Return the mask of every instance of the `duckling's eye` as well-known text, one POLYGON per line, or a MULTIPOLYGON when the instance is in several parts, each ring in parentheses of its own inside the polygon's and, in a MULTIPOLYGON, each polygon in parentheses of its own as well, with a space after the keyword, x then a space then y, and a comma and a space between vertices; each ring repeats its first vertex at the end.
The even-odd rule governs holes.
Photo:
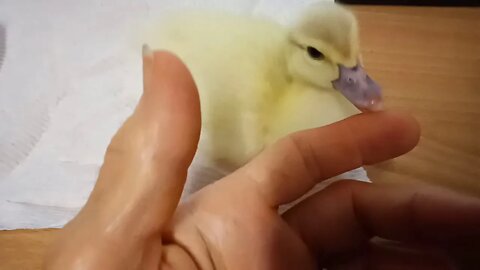
POLYGON ((316 48, 309 46, 307 47, 307 51, 309 55, 312 59, 319 60, 323 60, 325 57, 323 53, 319 51, 316 48))

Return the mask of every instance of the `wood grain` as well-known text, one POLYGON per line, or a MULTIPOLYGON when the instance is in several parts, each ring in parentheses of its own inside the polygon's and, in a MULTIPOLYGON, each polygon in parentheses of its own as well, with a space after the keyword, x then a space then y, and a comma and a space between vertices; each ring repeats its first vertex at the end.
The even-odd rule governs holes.
MULTIPOLYGON (((369 167, 369 174, 375 181, 387 183, 421 182, 440 185, 480 196, 480 9, 468 8, 444 8, 380 7, 354 7, 360 23, 364 61, 369 71, 384 86, 387 107, 407 111, 416 116, 422 127, 422 136, 419 146, 412 152, 393 161, 369 167)), ((40 269, 46 246, 50 243, 57 232, 56 230, 19 230, 0 232, 0 269, 40 269)))
POLYGON ((422 126, 422 136, 418 147, 408 155, 386 163, 370 167, 369 172, 373 179, 380 182, 415 182, 419 181, 445 186, 464 192, 480 196, 480 9, 456 8, 358 7, 356 11, 360 24, 364 59, 367 67, 373 75, 384 87, 387 107, 407 111, 416 116, 422 126))
POLYGON ((54 238, 55 234, 58 230, 49 229, 47 230, 26 230, 4 231, 0 231, 0 270, 20 270, 41 269, 44 256, 48 246, 54 238))

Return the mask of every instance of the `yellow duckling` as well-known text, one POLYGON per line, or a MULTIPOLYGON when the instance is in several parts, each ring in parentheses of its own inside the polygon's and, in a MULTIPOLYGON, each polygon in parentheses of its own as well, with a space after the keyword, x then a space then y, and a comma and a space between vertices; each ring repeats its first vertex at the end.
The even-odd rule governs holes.
POLYGON ((191 193, 242 166, 266 146, 289 133, 330 124, 365 110, 380 110, 382 106, 381 88, 367 75, 360 62, 358 28, 354 15, 339 5, 327 5, 321 4, 308 7, 295 25, 287 27, 263 18, 247 17, 209 12, 189 12, 173 16, 151 29, 146 40, 148 44, 156 49, 166 49, 178 55, 190 69, 199 90, 202 113, 202 129, 199 147, 186 188, 186 194, 191 193))

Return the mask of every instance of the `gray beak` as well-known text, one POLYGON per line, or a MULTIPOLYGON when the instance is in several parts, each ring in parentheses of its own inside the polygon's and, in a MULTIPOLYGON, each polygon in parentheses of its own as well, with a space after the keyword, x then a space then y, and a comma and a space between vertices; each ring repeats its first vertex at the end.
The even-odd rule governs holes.
POLYGON ((339 64, 339 78, 332 82, 335 89, 339 91, 354 105, 361 111, 379 111, 383 109, 383 100, 381 92, 381 87, 373 80, 369 77, 364 68, 359 65, 349 68, 339 64))

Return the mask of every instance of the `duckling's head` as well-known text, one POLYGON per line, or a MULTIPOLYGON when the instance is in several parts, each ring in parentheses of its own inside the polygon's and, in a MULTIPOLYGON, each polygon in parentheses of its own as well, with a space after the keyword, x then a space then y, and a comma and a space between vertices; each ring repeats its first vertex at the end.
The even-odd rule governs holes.
POLYGON ((360 110, 380 110, 382 106, 382 99, 380 87, 366 73, 360 62, 360 58, 357 21, 351 12, 338 5, 317 4, 310 6, 290 32, 289 39, 291 50, 287 57, 288 69, 293 79, 300 80, 317 88, 329 91, 339 91, 360 110))

